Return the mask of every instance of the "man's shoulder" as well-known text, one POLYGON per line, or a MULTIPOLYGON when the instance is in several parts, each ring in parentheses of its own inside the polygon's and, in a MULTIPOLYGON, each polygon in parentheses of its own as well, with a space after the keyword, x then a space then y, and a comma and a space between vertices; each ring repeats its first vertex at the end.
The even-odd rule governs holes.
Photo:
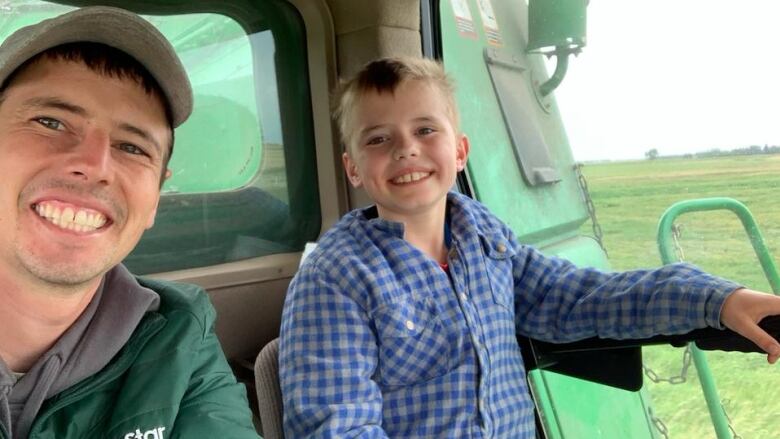
POLYGON ((137 277, 139 284, 156 292, 160 297, 160 304, 158 312, 167 318, 182 316, 189 316, 198 321, 203 327, 207 326, 209 321, 213 320, 215 316, 215 312, 208 295, 202 287, 192 284, 141 277, 137 277))

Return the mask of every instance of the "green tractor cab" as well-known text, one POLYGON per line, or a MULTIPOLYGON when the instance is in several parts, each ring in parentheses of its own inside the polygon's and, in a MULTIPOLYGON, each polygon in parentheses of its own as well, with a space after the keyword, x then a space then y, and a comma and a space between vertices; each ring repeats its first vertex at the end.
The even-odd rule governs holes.
MULTIPOLYGON (((278 388, 255 386, 255 360, 259 352, 277 338, 286 288, 296 271, 306 242, 313 242, 345 213, 368 203, 365 194, 349 186, 341 166, 341 146, 331 117, 332 93, 340 77, 349 77, 366 62, 378 57, 400 55, 440 58, 456 83, 463 130, 473 145, 467 168, 458 178, 458 190, 484 203, 514 230, 520 241, 582 265, 610 269, 609 259, 602 245, 600 228, 595 236, 585 233, 595 212, 579 165, 575 162, 554 92, 566 79, 568 66, 585 45, 586 0, 251 0, 67 1, 13 0, 0 3, 0 40, 22 26, 89 4, 115 5, 139 13, 156 25, 173 42, 192 80, 195 97, 194 115, 177 131, 176 149, 170 167, 174 173, 164 186, 156 223, 125 262, 134 273, 199 284, 207 289, 218 312, 217 333, 237 375, 261 401, 258 429, 271 438, 278 433, 278 388), (548 71, 547 56, 555 66, 548 71)), ((665 438, 652 409, 653 403, 643 383, 642 346, 661 343, 680 347, 691 341, 706 349, 757 351, 755 347, 729 331, 702 330, 681 336, 619 341, 593 339, 561 346, 521 338, 537 413, 539 439, 665 438)), ((719 439, 731 436, 721 407, 710 407, 719 439)), ((260 375, 274 374, 273 350, 258 362, 260 375)), ((762 324, 776 335, 780 333, 778 319, 768 319, 762 324)))

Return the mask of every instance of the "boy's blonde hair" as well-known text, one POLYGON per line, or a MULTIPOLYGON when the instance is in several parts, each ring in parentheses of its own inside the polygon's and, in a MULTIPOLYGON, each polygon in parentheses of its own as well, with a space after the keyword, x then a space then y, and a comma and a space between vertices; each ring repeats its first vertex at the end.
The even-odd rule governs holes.
POLYGON ((399 57, 378 59, 367 64, 350 80, 342 84, 336 95, 337 106, 334 112, 334 117, 337 123, 345 149, 349 154, 352 145, 355 141, 355 111, 361 98, 368 93, 372 92, 393 94, 402 83, 411 80, 423 81, 437 88, 446 102, 451 124, 455 132, 459 132, 459 116, 454 95, 454 83, 445 72, 442 65, 438 62, 427 58, 399 57))

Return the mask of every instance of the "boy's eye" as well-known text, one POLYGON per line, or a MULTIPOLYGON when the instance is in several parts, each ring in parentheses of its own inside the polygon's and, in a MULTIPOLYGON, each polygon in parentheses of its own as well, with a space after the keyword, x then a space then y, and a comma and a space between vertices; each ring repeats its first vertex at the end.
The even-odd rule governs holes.
POLYGON ((374 137, 370 137, 366 142, 366 145, 370 145, 374 146, 375 145, 379 145, 387 141, 387 137, 383 136, 372 136, 374 137))
POLYGON ((36 122, 45 127, 52 130, 60 130, 64 129, 64 124, 58 120, 53 118, 47 117, 39 117, 33 120, 37 121, 36 122))
POLYGON ((432 128, 428 127, 422 127, 417 130, 417 134, 420 135, 426 135, 434 133, 436 131, 432 128))
POLYGON ((128 143, 123 143, 119 144, 118 149, 124 152, 135 155, 147 155, 145 151, 141 148, 135 145, 128 143))

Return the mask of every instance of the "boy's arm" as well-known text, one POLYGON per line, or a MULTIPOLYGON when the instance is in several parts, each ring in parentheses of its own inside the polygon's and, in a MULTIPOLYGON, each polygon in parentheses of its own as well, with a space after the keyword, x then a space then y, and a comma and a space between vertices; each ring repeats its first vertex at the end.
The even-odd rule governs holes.
POLYGON ((284 307, 280 339, 280 378, 284 407, 284 428, 286 437, 303 438, 326 437, 387 438, 382 428, 382 396, 378 385, 371 378, 377 366, 377 342, 367 315, 361 307, 350 298, 340 292, 336 282, 324 279, 311 268, 304 267, 291 284, 284 307))
POLYGON ((725 299, 741 286, 708 274, 689 264, 674 264, 650 270, 638 270, 614 273, 588 268, 579 268, 564 259, 545 256, 531 247, 517 245, 513 261, 513 272, 515 291, 516 326, 519 333, 545 341, 566 342, 594 336, 617 339, 632 338, 644 338, 660 334, 677 334, 708 326, 721 328, 720 311, 725 299))

